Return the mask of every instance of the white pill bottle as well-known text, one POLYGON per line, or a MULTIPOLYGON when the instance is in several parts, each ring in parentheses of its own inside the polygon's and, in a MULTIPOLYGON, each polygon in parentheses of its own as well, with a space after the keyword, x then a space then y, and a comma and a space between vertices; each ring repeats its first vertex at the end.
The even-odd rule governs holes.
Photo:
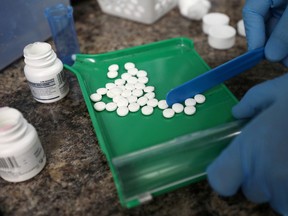
POLYGON ((26 46, 23 51, 24 57, 24 61, 26 64, 24 68, 24 73, 30 87, 33 96, 35 100, 44 103, 50 103, 55 102, 61 99, 67 95, 69 91, 69 86, 63 70, 63 63, 57 57, 56 53, 52 49, 50 44, 43 42, 35 42, 26 46))
POLYGON ((46 157, 40 141, 38 137, 37 133, 35 129, 32 125, 28 123, 21 113, 16 109, 8 107, 2 107, 0 110, 0 176, 7 181, 12 182, 21 182, 30 179, 39 173, 44 167, 46 163, 46 157))

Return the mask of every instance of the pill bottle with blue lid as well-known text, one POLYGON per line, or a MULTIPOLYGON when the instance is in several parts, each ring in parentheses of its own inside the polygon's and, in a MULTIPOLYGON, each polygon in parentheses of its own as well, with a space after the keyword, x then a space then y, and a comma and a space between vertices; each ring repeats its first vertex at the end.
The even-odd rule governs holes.
POLYGON ((40 141, 36 130, 23 116, 21 112, 16 109, 8 107, 2 107, 0 110, 0 177, 7 181, 12 182, 20 182, 28 180, 32 178, 42 171, 46 163, 46 157, 42 146, 40 141))
POLYGON ((36 101, 44 103, 50 103, 55 102, 63 98, 68 94, 69 90, 69 86, 63 70, 63 63, 59 59, 53 50, 50 44, 43 42, 36 42, 27 45, 23 50, 25 66, 24 69, 24 73, 27 80, 33 96, 36 101))

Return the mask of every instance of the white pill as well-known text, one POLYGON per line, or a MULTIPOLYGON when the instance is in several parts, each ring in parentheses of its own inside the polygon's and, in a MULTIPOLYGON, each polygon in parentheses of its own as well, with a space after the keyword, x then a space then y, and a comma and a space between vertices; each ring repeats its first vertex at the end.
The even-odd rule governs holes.
POLYGON ((184 108, 184 106, 183 105, 179 103, 176 103, 172 105, 172 109, 176 112, 174 113, 179 113, 183 112, 184 108))
POLYGON ((133 76, 134 76, 138 73, 138 69, 136 68, 132 68, 127 71, 127 72, 133 76))
POLYGON ((119 107, 126 106, 127 107, 129 103, 128 104, 128 100, 124 98, 125 99, 121 99, 117 102, 117 106, 119 107))
POLYGON ((140 105, 137 103, 132 103, 128 105, 128 108, 130 112, 136 112, 140 109, 140 105))
POLYGON ((122 91, 126 90, 125 86, 121 85, 117 86, 122 89, 122 91))
POLYGON ((143 90, 141 89, 135 89, 132 91, 132 95, 136 96, 137 97, 141 97, 143 94, 143 90))
POLYGON ((134 85, 136 89, 144 89, 145 88, 145 84, 144 83, 140 83, 138 82, 134 85))
POLYGON ((137 103, 141 106, 143 106, 147 104, 148 100, 148 98, 143 96, 139 98, 138 97, 137 103))
POLYGON ((155 93, 153 92, 148 92, 150 93, 145 93, 147 94, 143 95, 149 99, 151 99, 155 98, 155 93))
POLYGON ((114 98, 112 99, 114 103, 116 103, 121 100, 126 98, 122 97, 124 96, 119 95, 119 96, 112 97, 114 98))
POLYGON ((131 76, 131 74, 127 73, 123 73, 121 76, 122 79, 127 81, 131 76))
POLYGON ((107 77, 111 79, 113 79, 117 77, 118 76, 118 72, 116 71, 110 71, 107 73, 107 77))
POLYGON ((125 85, 125 89, 130 90, 134 90, 135 88, 134 84, 128 83, 125 85))
POLYGON ((97 93, 94 93, 90 95, 90 99, 94 102, 97 102, 101 100, 102 99, 102 95, 101 95, 97 93))
POLYGON ((147 105, 153 107, 159 106, 158 105, 158 100, 154 98, 149 100, 148 99, 147 105))
POLYGON ((117 87, 113 87, 115 88, 111 88, 110 91, 110 93, 111 91, 114 96, 118 96, 119 95, 123 92, 121 88, 117 87))
POLYGON ((155 89, 155 87, 153 86, 147 86, 144 88, 144 92, 148 93, 149 92, 153 92, 155 89))
POLYGON ((117 79, 113 82, 118 86, 120 86, 125 84, 127 82, 125 80, 121 79, 117 79))
POLYGON ((122 117, 127 115, 129 112, 128 107, 124 106, 120 106, 122 107, 118 107, 116 112, 117 112, 118 115, 122 117))
POLYGON ((105 95, 107 93, 107 89, 105 88, 99 88, 99 90, 98 88, 96 92, 101 95, 105 95))
POLYGON ((114 93, 112 92, 109 90, 108 90, 106 95, 107 95, 108 98, 112 98, 116 96, 117 95, 112 94, 114 93))
POLYGON ((106 104, 106 110, 110 112, 115 111, 117 108, 117 104, 113 102, 110 102, 106 104))
POLYGON ((205 102, 206 98, 204 95, 200 94, 196 94, 194 97, 194 98, 197 103, 201 103, 200 104, 205 102))
POLYGON ((196 112, 196 108, 193 106, 188 106, 184 108, 184 113, 187 115, 192 115, 196 112))
POLYGON ((126 89, 122 92, 121 96, 124 96, 122 97, 129 98, 127 97, 131 96, 132 92, 131 90, 126 89))
POLYGON ((145 115, 151 115, 153 112, 153 107, 147 105, 147 106, 142 107, 141 110, 142 114, 145 115))
POLYGON ((109 66, 108 69, 110 71, 116 71, 120 68, 119 67, 117 64, 113 64, 109 66))
POLYGON ((136 84, 138 81, 139 80, 135 77, 131 77, 127 79, 127 83, 134 84, 136 84))
POLYGON ((138 75, 136 76, 140 78, 141 77, 146 77, 147 76, 147 72, 144 70, 139 70, 136 75, 138 75))
POLYGON ((196 104, 196 103, 195 99, 191 98, 187 98, 189 99, 186 99, 184 103, 186 107, 187 106, 195 106, 196 104))
POLYGON ((117 86, 113 83, 108 83, 104 86, 107 87, 105 88, 109 90, 117 86))
POLYGON ((138 82, 145 84, 148 83, 149 79, 146 77, 139 77, 138 80, 138 82))
POLYGON ((135 68, 135 64, 131 62, 127 62, 126 64, 125 62, 124 68, 127 70, 134 68, 135 68))
POLYGON ((94 104, 94 109, 97 111, 103 111, 105 109, 106 105, 105 103, 101 101, 102 102, 98 102, 94 104))
POLYGON ((160 100, 158 103, 158 108, 164 110, 162 109, 167 109, 168 108, 168 104, 167 104, 166 100, 160 100))
POLYGON ((131 103, 136 103, 138 98, 136 96, 130 95, 132 96, 127 97, 128 102, 131 103))
POLYGON ((175 114, 174 110, 170 108, 166 108, 168 109, 163 110, 163 116, 166 118, 172 118, 175 114))

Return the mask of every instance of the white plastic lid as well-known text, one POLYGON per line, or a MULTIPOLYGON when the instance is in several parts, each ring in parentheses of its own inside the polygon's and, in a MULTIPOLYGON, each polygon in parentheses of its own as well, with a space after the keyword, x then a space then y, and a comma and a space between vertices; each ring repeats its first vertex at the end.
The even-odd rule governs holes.
POLYGON ((219 26, 228 25, 230 20, 230 19, 226 14, 220 13, 210 13, 206 15, 205 15, 202 20, 202 26, 203 32, 207 34, 209 33, 209 29, 214 26, 219 26))
POLYGON ((224 26, 217 26, 211 27, 209 31, 208 42, 210 46, 216 49, 221 49, 221 50, 230 48, 235 44, 235 40, 236 30, 231 26, 226 25, 224 26))
POLYGON ((183 16, 193 20, 200 20, 204 17, 203 16, 207 14, 211 7, 211 5, 210 1, 206 0, 179 0, 178 6, 179 5, 180 12, 183 16))
POLYGON ((244 27, 244 22, 241 18, 241 20, 239 20, 237 24, 237 28, 238 34, 244 37, 246 37, 245 26, 244 27))

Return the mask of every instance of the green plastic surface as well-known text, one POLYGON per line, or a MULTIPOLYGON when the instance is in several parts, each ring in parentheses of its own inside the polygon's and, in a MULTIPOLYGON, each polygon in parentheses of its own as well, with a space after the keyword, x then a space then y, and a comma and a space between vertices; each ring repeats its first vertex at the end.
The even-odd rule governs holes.
MULTIPOLYGON (((204 152, 202 150, 200 157, 195 149, 188 154, 185 154, 185 158, 193 160, 193 162, 202 164, 203 160, 205 161, 204 165, 192 173, 190 178, 185 181, 167 176, 171 179, 157 178, 157 184, 150 185, 145 178, 137 181, 132 192, 126 190, 129 185, 125 185, 125 178, 131 175, 123 172, 119 164, 126 155, 129 159, 133 155, 146 150, 152 152, 154 147, 159 145, 163 146, 167 142, 197 131, 206 130, 234 120, 231 114, 231 108, 237 103, 236 99, 226 87, 222 84, 204 93, 207 102, 196 106, 197 111, 195 115, 189 117, 183 113, 177 114, 171 119, 166 119, 162 116, 162 112, 159 108, 154 109, 153 115, 147 116, 142 115, 140 111, 134 113, 130 113, 124 117, 120 117, 114 112, 105 111, 101 112, 94 111, 93 104, 89 96, 99 88, 104 87, 106 83, 114 81, 106 77, 108 68, 112 64, 116 64, 120 65, 119 74, 125 73, 124 64, 127 62, 133 62, 138 69, 146 70, 148 73, 149 81, 147 85, 151 85, 155 86, 156 99, 164 99, 169 90, 205 72, 210 69, 197 53, 194 48, 192 41, 186 38, 176 38, 172 39, 112 52, 102 54, 86 55, 81 54, 77 55, 75 63, 72 67, 65 65, 66 68, 76 74, 100 145, 108 160, 118 192, 119 197, 122 205, 128 207, 133 207, 147 200, 151 196, 158 195, 184 185, 203 179, 206 166, 211 162, 228 143, 221 143, 217 149, 211 148, 204 152)), ((156 160, 155 163, 171 163, 169 155, 161 154, 161 160, 156 160)), ((130 170, 136 174, 142 171, 134 167, 130 170)), ((158 165, 160 170, 162 166, 158 164, 150 164, 151 166, 158 165)), ((174 142, 172 150, 174 149, 178 142, 174 142)), ((105 102, 112 101, 108 98, 104 98, 105 102)), ((213 145, 217 145, 217 141, 213 140, 213 145)), ((184 155, 179 154, 179 158, 184 157, 184 155)), ((188 170, 183 169, 182 172, 188 172, 188 170)), ((169 152, 169 147, 164 150, 169 152)), ((190 144, 187 141, 186 146, 190 144)))

